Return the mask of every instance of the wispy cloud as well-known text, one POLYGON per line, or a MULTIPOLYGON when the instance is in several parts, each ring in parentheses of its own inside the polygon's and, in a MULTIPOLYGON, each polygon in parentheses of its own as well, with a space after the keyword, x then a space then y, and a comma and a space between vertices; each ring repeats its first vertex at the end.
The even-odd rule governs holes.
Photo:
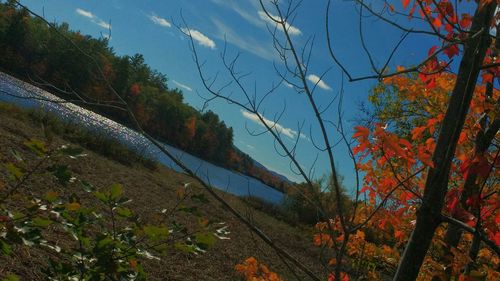
POLYGON ((76 11, 77 14, 86 18, 90 19, 90 21, 98 25, 103 28, 107 29, 111 29, 111 25, 98 17, 91 12, 80 8, 77 8, 76 11))
POLYGON ((306 79, 315 84, 322 89, 325 90, 329 91, 333 89, 328 85, 318 76, 314 74, 309 74, 306 79))
POLYGON ((171 23, 165 19, 156 15, 153 12, 150 16, 149 14, 148 17, 154 24, 169 28, 171 27, 171 23))
POLYGON ((77 14, 82 15, 80 16, 86 17, 92 19, 95 17, 91 12, 78 8, 76 10, 77 14))
MULTIPOLYGON (((265 28, 265 23, 276 25, 276 21, 281 21, 281 18, 268 12, 269 16, 263 11, 258 9, 261 8, 257 1, 250 1, 253 7, 243 7, 239 5, 243 2, 240 1, 216 0, 212 0, 212 2, 224 7, 231 9, 238 14, 249 23, 262 28, 265 28)), ((289 34, 293 36, 297 36, 302 34, 302 31, 298 28, 289 24, 288 22, 285 22, 285 26, 287 29, 289 34)))
POLYGON ((193 92, 192 88, 187 85, 181 83, 176 81, 177 80, 172 80, 173 83, 178 87, 186 90, 191 92, 192 90, 193 92))
MULTIPOLYGON (((281 125, 262 116, 262 118, 266 124, 268 126, 275 129, 278 133, 282 134, 292 139, 294 139, 298 134, 298 132, 290 128, 287 128, 281 125)), ((257 114, 252 113, 245 110, 241 110, 241 114, 247 119, 264 127, 264 125, 257 114)))
MULTIPOLYGON (((261 19, 268 23, 272 25, 276 25, 276 21, 282 21, 282 19, 278 16, 272 14, 268 12, 267 14, 263 11, 258 11, 258 14, 261 19)), ((300 29, 296 27, 291 25, 287 22, 285 22, 285 27, 290 35, 295 36, 301 35, 302 33, 300 29)), ((281 27, 280 30, 282 30, 281 27)))
POLYGON ((245 36, 241 35, 230 27, 225 24, 221 21, 215 18, 212 18, 212 21, 217 28, 218 32, 217 37, 222 40, 226 40, 227 42, 236 46, 255 55, 265 59, 271 61, 277 57, 270 42, 268 46, 264 43, 254 38, 249 36, 245 36))
MULTIPOLYGON (((250 23, 256 26, 263 27, 265 27, 265 23, 257 17, 255 13, 256 9, 252 7, 252 8, 247 7, 243 8, 243 7, 239 5, 244 1, 238 1, 218 0, 212 0, 212 3, 213 2, 220 6, 228 8, 232 10, 242 17, 244 19, 250 23)), ((253 3, 253 0, 249 2, 253 3)))
POLYGON ((210 48, 210 49, 214 49, 217 47, 216 46, 215 42, 204 34, 199 31, 194 29, 182 28, 181 27, 182 33, 183 31, 186 35, 190 35, 199 45, 210 48))

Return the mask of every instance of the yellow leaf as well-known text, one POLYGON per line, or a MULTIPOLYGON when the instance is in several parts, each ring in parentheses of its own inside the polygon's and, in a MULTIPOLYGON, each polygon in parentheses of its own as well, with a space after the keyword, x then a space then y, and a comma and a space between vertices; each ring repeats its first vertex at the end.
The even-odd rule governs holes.
POLYGON ((81 206, 79 203, 75 202, 71 203, 66 204, 66 209, 69 211, 74 211, 78 210, 81 206))

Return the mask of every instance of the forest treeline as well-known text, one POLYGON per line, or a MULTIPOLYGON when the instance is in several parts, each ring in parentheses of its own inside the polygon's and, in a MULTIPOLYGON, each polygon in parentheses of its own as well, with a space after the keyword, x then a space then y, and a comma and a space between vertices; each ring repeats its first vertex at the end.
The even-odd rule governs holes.
POLYGON ((262 168, 255 165, 253 159, 233 146, 233 129, 229 127, 212 111, 200 112, 183 101, 183 95, 180 89, 169 88, 167 76, 153 69, 145 63, 144 57, 140 54, 120 56, 115 53, 106 37, 96 38, 71 30, 67 23, 57 24, 50 28, 43 20, 31 16, 28 11, 8 3, 0 3, 0 69, 20 78, 39 85, 62 98, 73 100, 82 97, 88 102, 79 104, 123 124, 134 127, 126 111, 118 109, 119 100, 109 87, 108 82, 127 104, 145 131, 160 140, 182 149, 203 159, 257 178, 269 185, 282 190, 285 184, 282 179, 262 168), (85 54, 90 55, 93 59, 88 58, 85 54))

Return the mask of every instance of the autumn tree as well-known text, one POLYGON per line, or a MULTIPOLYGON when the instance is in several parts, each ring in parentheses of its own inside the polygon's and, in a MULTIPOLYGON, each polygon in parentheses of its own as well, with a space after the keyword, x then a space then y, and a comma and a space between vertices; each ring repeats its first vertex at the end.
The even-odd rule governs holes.
MULTIPOLYGON (((331 1, 327 1, 325 17, 326 46, 333 66, 337 66, 349 82, 371 79, 383 80, 397 91, 415 95, 440 90, 436 98, 430 95, 412 99, 441 106, 439 114, 424 108, 424 118, 410 118, 400 132, 388 130, 385 124, 374 124, 369 128, 358 126, 353 136, 358 144, 353 148, 344 126, 342 110, 343 90, 331 101, 339 104, 334 111, 335 121, 325 115, 327 105, 320 105, 315 95, 317 83, 309 84, 307 77, 311 70, 307 62, 313 49, 312 38, 303 46, 298 46, 289 32, 301 1, 261 1, 261 9, 271 23, 269 28, 276 52, 282 63, 276 67, 278 82, 258 96, 243 86, 245 77, 237 69, 238 56, 230 59, 225 47, 222 51, 222 66, 240 96, 228 93, 226 87, 216 88, 214 81, 205 74, 193 40, 189 41, 201 79, 207 90, 207 100, 222 99, 256 116, 268 134, 274 138, 278 153, 289 159, 292 167, 304 180, 304 185, 314 190, 315 180, 297 158, 297 148, 303 127, 298 125, 295 143, 291 145, 283 140, 283 132, 276 124, 280 121, 279 114, 271 123, 262 113, 262 103, 283 83, 288 83, 310 108, 320 140, 314 143, 318 151, 326 154, 331 179, 329 186, 334 198, 335 209, 324 205, 329 204, 297 189, 298 194, 315 207, 320 217, 326 219, 318 224, 318 232, 314 237, 315 244, 332 250, 327 262, 321 259, 327 272, 324 277, 333 280, 348 280, 351 269, 345 259, 362 261, 368 252, 372 257, 382 255, 385 262, 397 267, 393 280, 416 280, 437 233, 446 221, 447 242, 452 248, 463 230, 472 233, 471 257, 477 256, 481 240, 493 251, 499 251, 495 240, 499 233, 491 224, 491 218, 498 208, 495 204, 496 192, 488 194, 487 166, 490 174, 498 161, 490 149, 498 130, 496 93, 493 89, 498 74, 496 34, 497 2, 484 0, 473 3, 425 0, 404 0, 400 3, 384 3, 382 7, 359 0, 353 1, 359 12, 360 25, 366 16, 373 17, 404 33, 381 68, 376 66, 366 45, 360 26, 361 44, 369 60, 373 74, 358 77, 351 74, 349 68, 335 52, 334 35, 331 31, 331 1), (416 64, 391 70, 388 65, 399 65, 393 60, 402 42, 412 35, 432 37, 437 46, 430 46, 425 58, 416 64), (351 157, 356 174, 356 192, 349 208, 344 205, 347 199, 343 191, 333 149, 337 142, 344 144, 351 157), (385 241, 390 234, 395 240, 386 245, 376 245, 377 240, 385 241), (386 228, 388 221, 400 218, 399 224, 386 228), (478 89, 480 74, 487 86, 478 89), (479 118, 474 104, 485 116, 479 118), (407 26, 397 20, 409 19, 407 26), (362 195, 365 191, 369 195, 365 201, 362 195), (448 76, 445 72, 455 72, 455 76, 448 76), (470 131, 463 129, 475 123, 470 131), (476 143, 463 141, 469 137, 476 143), (396 249, 404 248, 402 256, 396 249), (461 230, 452 230, 451 224, 461 230), (456 67, 452 59, 460 62, 456 67), (361 170, 366 174, 362 180, 361 170), (461 188, 463 192, 452 192, 461 188)), ((74 43, 81 39, 79 35, 73 35, 63 26, 55 30, 72 49, 82 54, 90 69, 94 70, 108 93, 121 108, 109 115, 125 118, 186 172, 201 183, 209 193, 282 257, 314 280, 321 279, 277 244, 256 226, 226 202, 205 182, 160 144, 155 138, 175 140, 178 132, 193 132, 185 122, 194 115, 181 104, 183 96, 175 91, 163 92, 166 81, 146 67, 139 56, 111 60, 93 49, 107 44, 94 41, 87 49, 74 43), (131 104, 136 102, 163 109, 153 111, 151 128, 143 128, 136 115, 147 111, 135 111, 131 104), (106 71, 104 62, 116 62, 115 71, 106 71), (125 84, 113 85, 113 76, 125 84), (162 127, 169 128, 168 132, 161 131, 162 127), (113 86, 123 89, 118 93, 113 86)), ((202 152, 217 160, 231 155, 231 133, 219 119, 208 112, 197 116, 194 138, 212 145, 202 152), (218 140, 209 129, 209 124, 226 134, 218 140)), ((74 73, 56 72, 53 78, 64 86, 72 81, 74 73)), ((8 7, 1 11, 6 14, 14 12, 8 7)), ((189 28, 181 28, 191 39, 189 28)), ((13 47, 9 50, 22 57, 13 47)), ((11 21, 17 26, 24 21, 11 21)), ((43 24, 55 27, 42 19, 43 24)))
MULTIPOLYGON (((327 245, 335 250, 336 258, 332 262, 335 281, 344 277, 342 261, 351 237, 355 240, 363 236, 359 231, 381 213, 397 215, 409 214, 401 207, 405 205, 416 218, 415 225, 408 224, 411 234, 407 240, 393 280, 416 280, 438 227, 443 223, 471 231, 476 237, 476 245, 480 240, 499 250, 491 238, 497 236, 484 237, 480 228, 472 229, 456 218, 442 215, 450 188, 457 185, 450 176, 457 157, 456 151, 468 114, 471 110, 471 103, 481 72, 487 84, 489 102, 496 99, 492 90, 497 72, 495 36, 489 32, 496 27, 497 1, 479 1, 475 3, 453 3, 449 1, 414 1, 404 0, 400 3, 385 3, 382 9, 363 1, 354 2, 360 14, 360 25, 364 16, 373 17, 404 33, 387 60, 382 67, 377 67, 364 41, 363 32, 360 26, 361 42, 374 74, 356 77, 335 53, 334 36, 330 30, 332 1, 328 1, 325 20, 328 52, 334 64, 341 70, 350 82, 371 79, 387 79, 414 73, 413 80, 422 83, 419 88, 423 92, 413 91, 414 95, 430 91, 439 85, 446 94, 441 96, 441 113, 435 116, 425 116, 419 119, 411 118, 406 125, 406 137, 386 131, 384 125, 376 125, 372 130, 359 126, 354 136, 360 144, 352 150, 343 130, 341 110, 337 122, 332 127, 337 130, 341 140, 345 140, 357 171, 361 170, 363 159, 377 159, 387 174, 365 179, 368 189, 374 189, 373 197, 367 202, 375 207, 361 221, 357 215, 366 210, 359 207, 359 194, 355 198, 354 216, 348 216, 342 206, 342 196, 333 154, 331 135, 324 123, 334 123, 325 117, 314 96, 315 84, 313 88, 307 83, 308 59, 312 48, 308 45, 297 47, 290 34, 291 25, 296 15, 298 2, 260 1, 262 10, 275 25, 269 27, 276 51, 284 65, 283 69, 276 67, 279 80, 290 85, 306 99, 317 122, 323 146, 316 148, 327 155, 333 182, 333 189, 337 196, 337 212, 322 225, 318 243, 322 245, 324 237, 327 245), (415 65, 389 70, 389 64, 398 64, 392 61, 402 42, 410 35, 434 37, 435 46, 430 46, 426 57, 415 65), (420 138, 423 133, 436 136, 419 145, 411 142, 420 138), (393 201, 390 208, 386 205, 396 194, 405 199, 393 201), (405 17, 410 19, 408 28, 397 20, 405 17), (420 185, 411 180, 422 173, 420 185), (412 125, 419 126, 411 132, 411 139, 406 139, 412 125), (451 61, 457 59, 461 62, 455 67, 451 61), (457 72, 454 76, 446 76, 445 72, 457 72), (372 133, 376 143, 371 142, 372 133), (424 22, 423 26, 415 21, 424 22)), ((226 94, 223 89, 214 87, 214 81, 205 75, 194 45, 191 44, 202 80, 211 97, 225 100, 257 116, 266 130, 274 139, 282 155, 289 158, 293 167, 313 189, 312 181, 296 158, 296 146, 290 146, 284 143, 280 131, 259 113, 262 102, 275 90, 274 86, 258 99, 242 86, 243 78, 235 67, 238 56, 231 60, 224 49, 221 54, 223 66, 241 94, 241 99, 226 94)), ((477 178, 485 180, 487 168, 493 169, 496 160, 486 158, 484 154, 497 132, 496 115, 481 118, 480 129, 476 134, 479 140, 472 159, 464 160, 461 170, 467 180, 477 186, 477 178)), ((469 205, 474 205, 478 214, 477 202, 482 195, 477 192, 465 191, 466 195, 462 202, 469 200, 469 205)), ((314 201, 320 213, 326 210, 319 201, 314 201)), ((396 237, 403 238, 401 230, 397 230, 396 237)))

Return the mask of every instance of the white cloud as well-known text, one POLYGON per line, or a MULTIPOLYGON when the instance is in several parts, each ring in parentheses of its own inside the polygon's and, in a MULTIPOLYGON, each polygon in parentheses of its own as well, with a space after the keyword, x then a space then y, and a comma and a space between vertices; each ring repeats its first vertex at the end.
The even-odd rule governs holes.
POLYGON ((273 50, 274 50, 270 42, 268 48, 260 41, 259 41, 254 38, 247 36, 244 37, 225 24, 221 21, 215 18, 212 18, 212 21, 217 28, 218 32, 217 37, 222 40, 225 40, 229 43, 234 45, 255 55, 265 59, 271 61, 276 58, 276 55, 273 50))
POLYGON ((171 23, 165 19, 156 15, 154 13, 148 16, 148 17, 153 23, 161 26, 170 28, 171 27, 171 23))
MULTIPOLYGON (((272 15, 272 14, 268 12, 269 16, 263 11, 261 10, 262 11, 258 11, 258 14, 261 19, 272 25, 276 25, 276 21, 282 21, 282 19, 278 16, 272 15)), ((300 29, 291 25, 287 22, 285 22, 285 27, 290 35, 295 36, 301 35, 302 33, 300 29)), ((282 30, 281 28, 278 29, 282 30)))
POLYGON ((190 35, 199 45, 210 48, 211 49, 215 49, 216 45, 215 42, 205 35, 199 31, 194 29, 182 28, 181 27, 182 33, 183 31, 186 35, 190 35))
POLYGON ((79 8, 78 9, 77 7, 76 11, 79 15, 92 19, 96 17, 90 12, 79 8))
POLYGON ((111 29, 111 25, 108 23, 104 21, 92 13, 92 12, 84 10, 80 8, 77 8, 75 12, 81 16, 88 18, 92 22, 98 25, 103 28, 107 29, 111 29))
MULTIPOLYGON (((262 118, 268 127, 274 128, 277 132, 286 136, 293 139, 298 135, 298 132, 292 129, 284 127, 281 125, 264 117, 262 117, 262 118)), ((241 110, 242 116, 264 127, 264 125, 256 114, 251 113, 245 110, 241 110)))
MULTIPOLYGON (((231 9, 247 21, 252 24, 259 27, 265 27, 265 23, 257 17, 255 16, 254 12, 256 11, 254 7, 251 8, 247 7, 243 7, 239 5, 243 3, 243 1, 238 1, 218 0, 212 0, 215 4, 231 9), (251 10, 252 12, 249 11, 251 10)), ((249 2, 254 3, 254 0, 249 2)))
POLYGON ((178 87, 186 90, 191 92, 192 90, 192 88, 187 85, 181 83, 176 81, 177 80, 172 80, 173 83, 178 87))
POLYGON ((283 81, 284 85, 289 88, 293 88, 293 85, 285 81, 283 81))
POLYGON ((108 23, 100 19, 97 19, 95 23, 103 28, 108 29, 112 28, 110 27, 112 26, 108 23))
POLYGON ((246 147, 253 150, 255 149, 255 147, 249 144, 246 144, 246 147))
POLYGON ((309 74, 306 79, 315 84, 322 89, 325 90, 329 91, 332 90, 330 86, 328 85, 316 75, 314 74, 309 74))

